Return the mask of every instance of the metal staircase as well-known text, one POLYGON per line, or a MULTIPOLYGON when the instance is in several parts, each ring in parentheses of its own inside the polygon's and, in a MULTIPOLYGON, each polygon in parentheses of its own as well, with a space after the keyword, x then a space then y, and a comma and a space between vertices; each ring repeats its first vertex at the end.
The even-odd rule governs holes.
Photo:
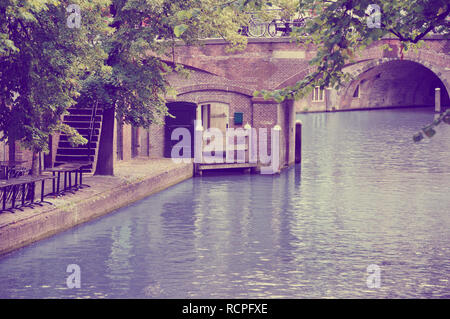
POLYGON ((92 172, 95 167, 98 153, 98 148, 101 130, 103 110, 94 106, 95 107, 88 108, 72 107, 68 109, 69 115, 65 115, 62 122, 76 129, 82 136, 88 140, 87 145, 72 146, 68 139, 68 135, 62 134, 60 136, 54 166, 58 166, 67 163, 86 163, 86 166, 83 167, 83 171, 88 173, 92 172))

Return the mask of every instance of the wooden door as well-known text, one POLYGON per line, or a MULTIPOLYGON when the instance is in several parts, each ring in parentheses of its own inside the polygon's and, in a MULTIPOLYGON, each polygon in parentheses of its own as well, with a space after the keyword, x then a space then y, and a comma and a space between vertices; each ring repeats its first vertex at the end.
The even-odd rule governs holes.
POLYGON ((170 114, 174 116, 174 118, 168 116, 166 117, 165 132, 165 157, 170 158, 172 153, 172 149, 180 142, 177 140, 171 140, 172 133, 175 129, 180 128, 185 128, 189 131, 191 140, 190 142, 190 146, 185 148, 178 153, 183 158, 194 158, 194 121, 196 117, 196 104, 192 103, 182 102, 176 102, 174 103, 170 103, 167 105, 170 114))

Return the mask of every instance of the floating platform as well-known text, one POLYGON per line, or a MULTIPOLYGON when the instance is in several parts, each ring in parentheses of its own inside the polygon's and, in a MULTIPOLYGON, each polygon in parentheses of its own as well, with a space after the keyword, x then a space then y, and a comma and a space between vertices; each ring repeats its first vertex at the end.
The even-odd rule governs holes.
POLYGON ((203 163, 201 164, 194 164, 194 170, 196 175, 202 175, 202 172, 206 170, 219 170, 238 169, 244 169, 250 171, 258 167, 258 163, 215 163, 209 164, 203 163))

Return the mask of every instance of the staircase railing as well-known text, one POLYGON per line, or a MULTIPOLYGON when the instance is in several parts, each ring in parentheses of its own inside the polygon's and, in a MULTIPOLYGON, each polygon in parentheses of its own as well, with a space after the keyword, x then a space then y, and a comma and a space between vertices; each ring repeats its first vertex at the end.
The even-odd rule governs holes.
POLYGON ((92 112, 90 122, 88 138, 88 148, 87 161, 88 163, 91 162, 90 159, 91 147, 91 143, 94 127, 95 129, 95 121, 98 105, 98 101, 96 101, 95 105, 92 109, 92 112))

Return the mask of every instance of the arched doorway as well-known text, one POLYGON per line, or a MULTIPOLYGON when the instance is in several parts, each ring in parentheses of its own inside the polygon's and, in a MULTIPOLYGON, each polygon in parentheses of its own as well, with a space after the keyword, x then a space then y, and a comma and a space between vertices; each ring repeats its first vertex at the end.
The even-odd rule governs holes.
POLYGON ((185 128, 189 130, 191 138, 191 146, 190 150, 186 148, 179 151, 185 153, 179 154, 181 158, 192 158, 194 155, 194 122, 196 118, 196 109, 197 105, 195 103, 185 102, 170 102, 172 103, 167 103, 168 111, 173 117, 167 116, 165 119, 165 141, 164 156, 167 158, 171 158, 172 148, 180 141, 171 139, 172 133, 175 129, 180 128, 185 128))
POLYGON ((434 107, 435 95, 435 89, 440 87, 441 97, 441 105, 443 110, 450 107, 450 102, 448 90, 440 78, 429 68, 420 63, 409 60, 396 60, 381 61, 374 63, 370 63, 357 74, 354 74, 356 79, 349 84, 342 92, 339 105, 340 109, 363 108, 396 107, 434 107))

